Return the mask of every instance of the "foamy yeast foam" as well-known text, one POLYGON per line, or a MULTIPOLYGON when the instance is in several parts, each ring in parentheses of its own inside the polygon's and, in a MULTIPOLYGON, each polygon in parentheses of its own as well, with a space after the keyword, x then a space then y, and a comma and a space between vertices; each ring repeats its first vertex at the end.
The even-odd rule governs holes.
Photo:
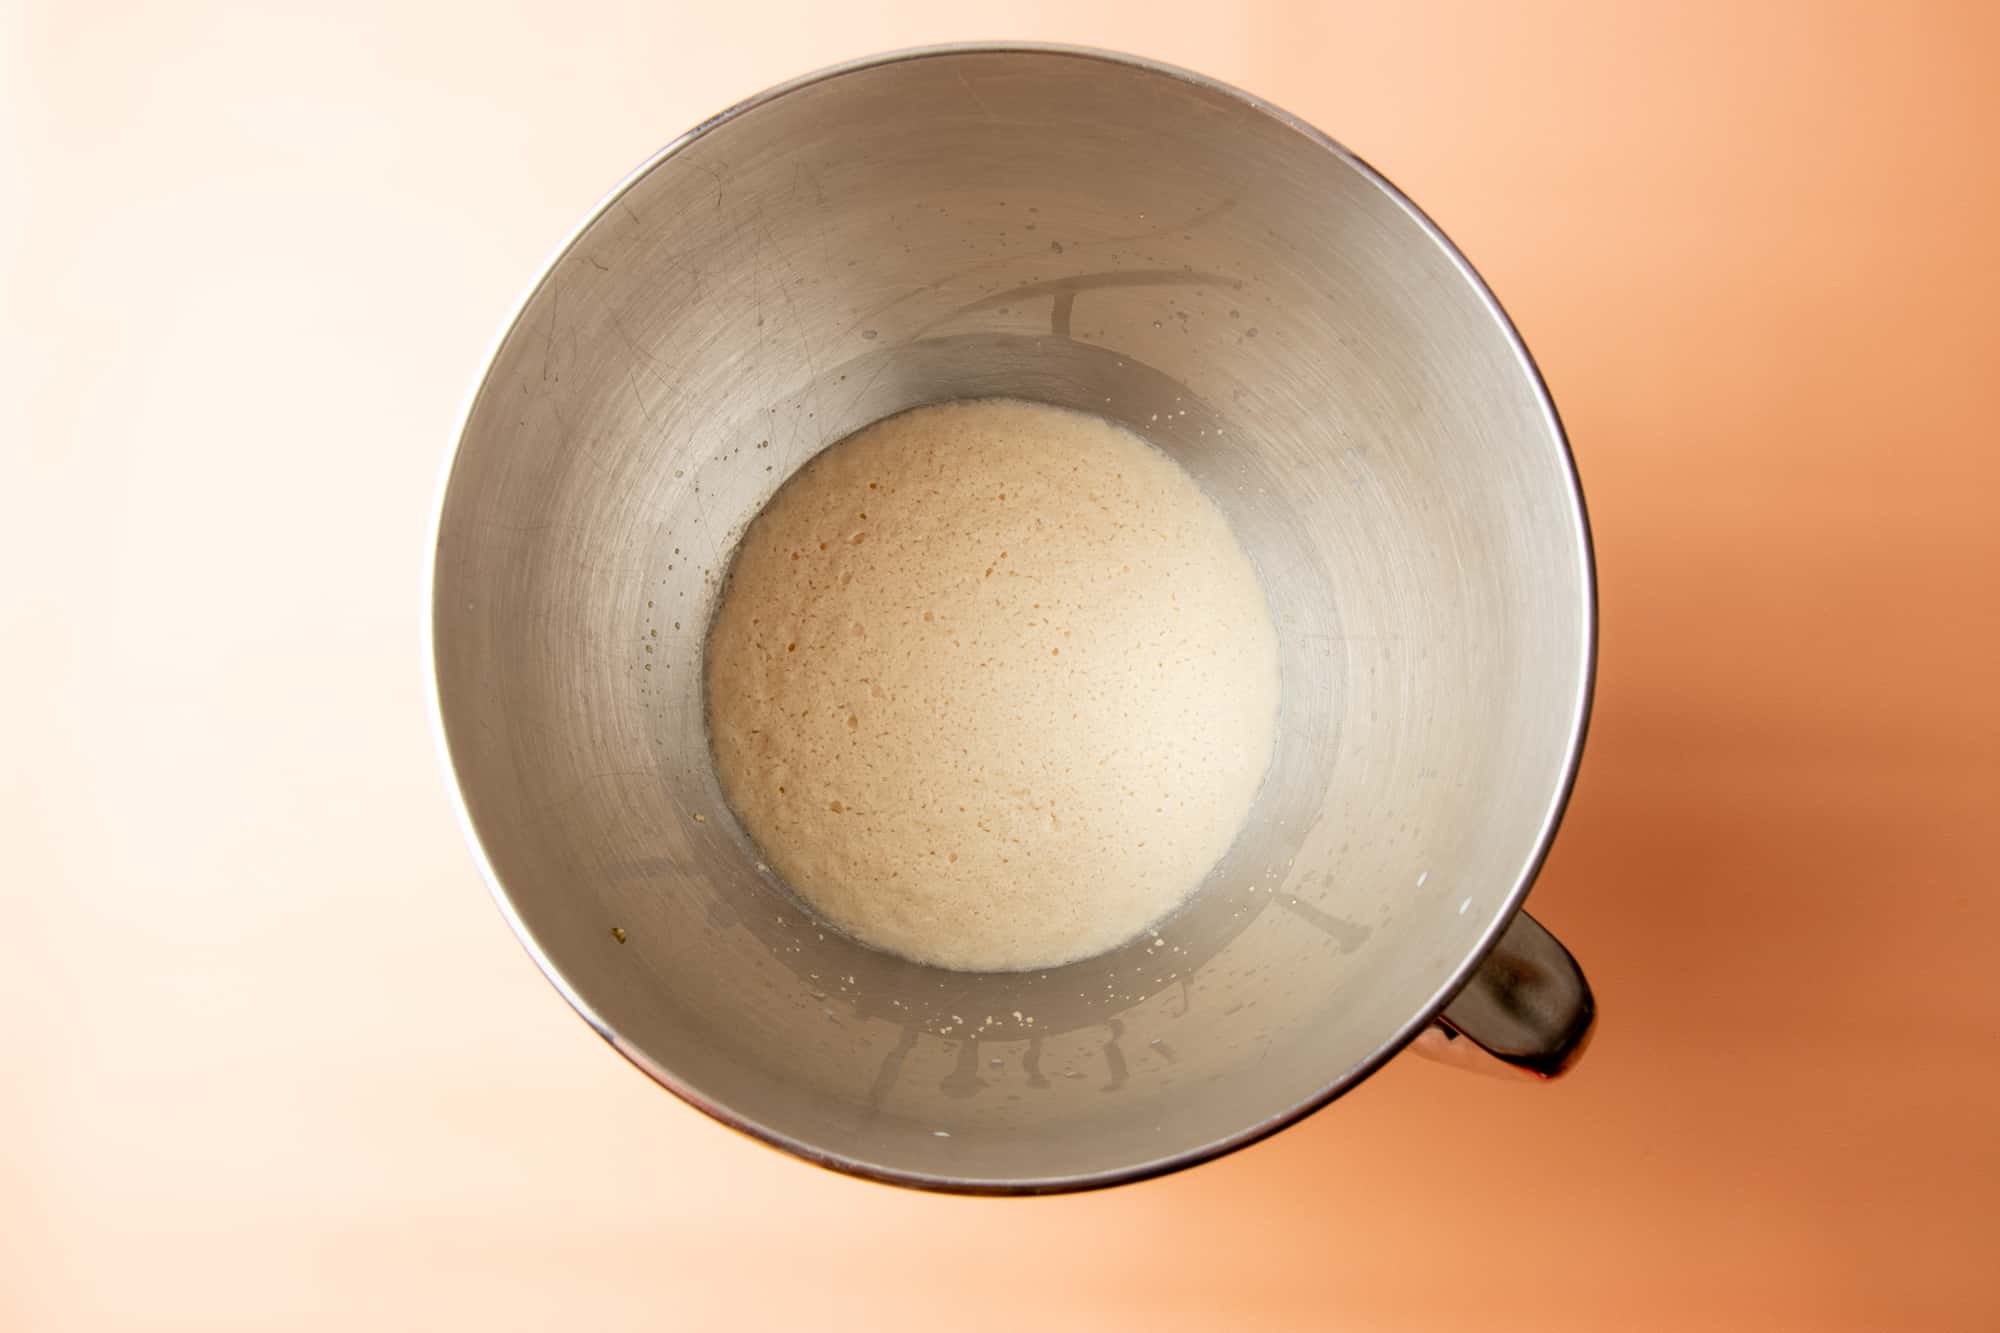
POLYGON ((709 637, 706 680, 711 735, 724 794, 770 863, 825 921, 873 946, 947 969, 1038 969, 1089 956, 1131 939, 1188 898, 1239 832, 1272 754, 1278 699, 1277 643, 1266 599, 1250 562, 1220 512, 1175 463, 1131 433, 1093 416, 1012 399, 986 399, 919 408, 878 422, 821 453, 782 488, 744 534, 709 637))

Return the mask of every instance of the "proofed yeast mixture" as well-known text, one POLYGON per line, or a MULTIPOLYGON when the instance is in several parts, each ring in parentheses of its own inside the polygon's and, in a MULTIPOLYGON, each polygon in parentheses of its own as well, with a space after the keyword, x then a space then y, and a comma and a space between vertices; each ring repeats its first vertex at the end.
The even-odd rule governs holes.
POLYGON ((743 536, 710 634, 706 671, 711 733, 724 794, 771 864, 824 919, 862 941, 922 962, 965 970, 1024 970, 1080 959, 1125 942, 1183 902, 1222 855, 1243 823, 1272 754, 1278 703, 1277 642, 1260 582, 1221 513, 1176 464, 1129 432, 1093 416, 1017 400, 987 399, 920 408, 880 421, 824 451, 779 491, 743 536))

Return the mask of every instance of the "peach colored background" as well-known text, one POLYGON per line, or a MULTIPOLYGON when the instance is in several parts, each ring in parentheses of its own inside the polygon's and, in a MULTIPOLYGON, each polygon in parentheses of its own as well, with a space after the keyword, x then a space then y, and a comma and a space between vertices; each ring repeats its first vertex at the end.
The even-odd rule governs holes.
POLYGON ((2000 1326, 2000 913, 1992 839, 2000 806, 2000 469, 1995 452, 2000 23, 1988 4, 1218 4, 1166 22, 1123 0, 868 4, 188 3, 9 7, 0 53, 0 177, 26 183, 4 220, 0 653, 0 1328, 560 1328, 1989 1329, 2000 1326), (1003 34, 1091 42, 1190 64, 1263 93, 1341 137, 1413 193, 1483 267, 1539 355, 1573 432, 1599 535, 1605 629, 1598 721, 1569 823, 1533 902, 1591 968, 1605 1014, 1596 1049, 1571 1082, 1537 1091, 1404 1060, 1305 1125, 1225 1162, 1120 1192, 1031 1203, 921 1197, 820 1174, 717 1129, 627 1068, 572 1017, 506 932, 463 853, 431 752, 417 653, 427 505, 462 394, 517 290, 604 187, 696 119, 773 81, 833 60, 920 41, 1003 34))

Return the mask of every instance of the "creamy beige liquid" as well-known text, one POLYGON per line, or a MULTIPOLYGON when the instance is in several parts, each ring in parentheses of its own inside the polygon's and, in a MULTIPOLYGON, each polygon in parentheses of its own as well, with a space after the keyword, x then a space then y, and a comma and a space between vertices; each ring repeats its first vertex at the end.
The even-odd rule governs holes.
POLYGON ((772 865, 824 919, 865 942, 923 962, 967 970, 1021 970, 1074 961, 1124 942, 1181 904, 1240 830, 1272 754, 1278 699, 1277 643, 1262 587, 1221 513, 1175 463, 1131 434, 1094 416, 996 398, 921 408, 881 421, 823 452, 781 489, 745 533, 721 601, 706 656, 710 725, 724 794, 772 865))

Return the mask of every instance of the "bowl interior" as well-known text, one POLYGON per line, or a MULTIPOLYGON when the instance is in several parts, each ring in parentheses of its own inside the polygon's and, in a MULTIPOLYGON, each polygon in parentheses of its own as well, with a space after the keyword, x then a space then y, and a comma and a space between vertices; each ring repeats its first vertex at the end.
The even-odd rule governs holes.
POLYGON ((644 171, 583 230, 525 305, 472 407, 447 486, 438 539, 433 607, 438 706, 465 809, 504 905, 545 971, 623 1051, 682 1094, 740 1126, 823 1161, 879 1176, 966 1188, 1051 1188, 1138 1175, 1256 1135, 1347 1084, 1427 1016, 1518 904, 1569 780, 1588 684, 1590 572, 1574 478, 1546 397, 1503 317, 1449 246, 1377 177, 1315 134, 1228 90, 1169 70, 1075 51, 970 49, 895 58, 808 80, 723 116, 644 171), (737 536, 777 486, 813 453, 877 418, 923 403, 999 393, 1093 411, 1133 428, 1186 465, 1229 515, 1263 576, 1281 638, 1284 685, 1278 754, 1252 822, 1196 900, 1152 939, 1048 973, 981 975, 937 971, 876 953, 816 924, 762 866, 717 791, 703 729, 702 638, 737 536))

